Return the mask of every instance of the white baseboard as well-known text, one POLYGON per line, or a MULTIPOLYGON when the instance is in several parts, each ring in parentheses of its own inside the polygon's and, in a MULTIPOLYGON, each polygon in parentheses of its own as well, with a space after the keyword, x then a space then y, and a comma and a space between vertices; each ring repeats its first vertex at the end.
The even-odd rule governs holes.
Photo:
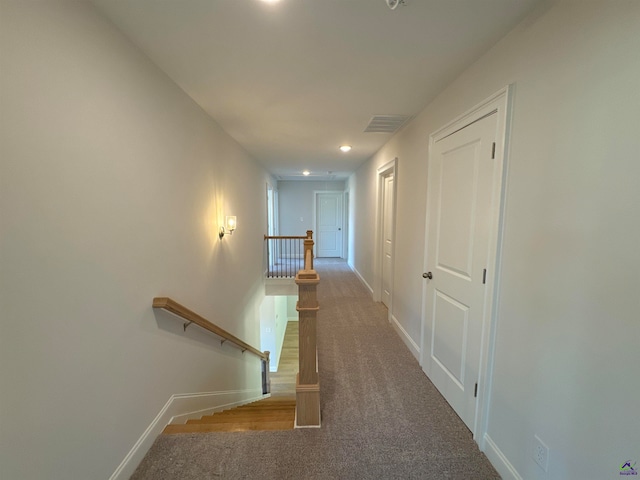
POLYGON ((500 449, 491 438, 488 434, 484 434, 484 439, 485 445, 484 452, 490 462, 504 480, 523 480, 520 475, 500 449))
POLYGON ((266 397, 261 390, 240 390, 236 391, 210 392, 172 395, 111 476, 109 480, 125 480, 130 478, 139 464, 150 449, 156 438, 168 423, 184 423, 191 418, 198 418, 204 415, 243 404, 266 397))
POLYGON ((394 315, 391 315, 391 324, 407 347, 415 358, 420 362, 420 348, 413 340, 402 326, 398 321, 394 315))
POLYGON ((373 296, 373 291, 372 287, 368 284, 364 278, 360 273, 352 264, 348 263, 348 265, 355 274, 373 296))

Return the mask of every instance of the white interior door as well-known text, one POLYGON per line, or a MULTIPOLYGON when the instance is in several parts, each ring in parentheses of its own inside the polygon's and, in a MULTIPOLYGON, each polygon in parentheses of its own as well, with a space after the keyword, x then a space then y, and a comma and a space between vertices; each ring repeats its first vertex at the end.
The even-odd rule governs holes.
POLYGON ((493 210, 498 207, 494 193, 494 175, 498 167, 494 158, 498 114, 493 113, 432 144, 428 175, 429 182, 428 201, 427 267, 432 278, 426 281, 425 304, 425 333, 423 367, 428 376, 473 433, 476 413, 476 391, 481 358, 481 344, 483 323, 485 319, 485 303, 489 301, 485 281, 491 247, 493 210))
POLYGON ((342 234, 343 220, 342 222, 343 213, 342 204, 343 192, 328 192, 324 193, 316 192, 316 257, 342 257, 342 249, 343 241, 342 234))
POLYGON ((392 172, 383 178, 383 214, 382 227, 383 237, 382 280, 382 295, 381 302, 390 309, 391 303, 392 279, 393 232, 394 196, 394 177, 392 172))

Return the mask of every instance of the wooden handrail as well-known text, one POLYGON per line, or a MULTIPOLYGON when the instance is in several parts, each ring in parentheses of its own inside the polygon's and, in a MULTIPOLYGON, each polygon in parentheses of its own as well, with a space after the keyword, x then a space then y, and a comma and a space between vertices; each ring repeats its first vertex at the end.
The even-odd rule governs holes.
POLYGON ((266 240, 275 239, 279 239, 290 240, 288 239, 295 240, 304 240, 308 238, 307 236, 272 236, 264 235, 264 239, 266 240))
POLYGON ((265 240, 272 239, 299 239, 304 240, 308 239, 310 240, 312 239, 313 231, 309 230, 307 230, 307 235, 305 236, 270 236, 265 234, 264 237, 265 240))
MULTIPOLYGON (((305 260, 309 249, 313 250, 313 231, 307 229, 306 236, 282 236, 264 235, 265 247, 265 261, 264 263, 266 278, 292 278, 301 269, 308 269, 305 265, 305 260)), ((313 265, 313 259, 310 264, 313 265)))
POLYGON ((157 297, 153 299, 153 308, 163 309, 180 317, 186 320, 190 323, 194 323, 203 328, 215 334, 223 339, 223 342, 228 341, 236 345, 244 351, 249 351, 258 356, 267 362, 269 361, 269 352, 262 352, 255 348, 218 326, 214 324, 187 308, 175 301, 167 297, 157 297))

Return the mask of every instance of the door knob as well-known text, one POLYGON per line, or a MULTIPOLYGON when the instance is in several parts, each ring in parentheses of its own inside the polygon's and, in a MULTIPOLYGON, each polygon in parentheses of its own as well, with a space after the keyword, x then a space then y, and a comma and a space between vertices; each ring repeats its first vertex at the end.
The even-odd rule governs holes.
POLYGON ((433 277, 432 272, 422 273, 423 278, 428 279, 432 279, 433 277))

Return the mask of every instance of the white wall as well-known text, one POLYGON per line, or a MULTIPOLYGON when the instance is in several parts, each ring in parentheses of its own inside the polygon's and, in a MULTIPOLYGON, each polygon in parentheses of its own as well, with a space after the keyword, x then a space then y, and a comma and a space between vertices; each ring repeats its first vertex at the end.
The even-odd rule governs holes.
POLYGON ((287 296, 287 313, 288 321, 299 321, 299 316, 296 307, 297 307, 298 295, 294 296, 287 296))
MULTIPOLYGON (((375 248, 377 191, 377 168, 387 163, 395 157, 386 158, 383 154, 379 154, 370 161, 363 164, 348 180, 347 187, 350 193, 349 236, 348 263, 365 282, 373 294, 374 283, 374 266, 376 262, 375 256, 376 252, 375 248)), ((402 173, 398 170, 396 177, 396 187, 402 173)), ((396 235, 396 250, 398 240, 405 237, 396 235)))
POLYGON ((277 371, 278 365, 281 354, 288 320, 287 315, 287 296, 277 296, 274 301, 275 321, 275 328, 276 350, 278 353, 275 365, 277 371))
POLYGON ((345 181, 278 181, 279 205, 279 219, 280 235, 305 235, 307 230, 316 230, 313 223, 314 213, 314 191, 344 191, 345 181))
POLYGON ((638 285, 640 271, 638 206, 640 202, 640 140, 637 115, 640 105, 640 1, 557 1, 542 6, 447 88, 444 92, 352 176, 348 183, 352 195, 355 254, 350 260, 370 285, 374 282, 372 263, 376 167, 399 157, 396 249, 393 314, 415 342, 420 344, 423 251, 429 134, 506 85, 515 85, 502 261, 502 278, 497 312, 497 337, 488 435, 497 448, 486 451, 505 478, 546 479, 592 479, 619 478, 619 465, 627 460, 640 461, 640 435, 637 418, 640 384, 637 380, 640 331, 638 285), (530 457, 534 433, 550 447, 549 468, 546 476, 530 457))
POLYGON ((260 351, 270 351, 270 372, 277 372, 288 319, 287 303, 289 296, 265 296, 260 307, 260 317, 261 339, 260 351))
POLYGON ((259 344, 259 304, 265 292, 261 273, 264 218, 266 173, 168 78, 87 3, 67 1, 1 1, 0 180, 1 247, 0 252, 0 476, 4 479, 104 479, 110 476, 172 394, 194 392, 259 391, 260 369, 257 357, 248 356, 191 326, 184 334, 181 323, 150 308, 153 296, 171 296, 253 345, 259 344), (217 229, 226 214, 237 214, 239 227, 233 236, 218 240, 217 229))

